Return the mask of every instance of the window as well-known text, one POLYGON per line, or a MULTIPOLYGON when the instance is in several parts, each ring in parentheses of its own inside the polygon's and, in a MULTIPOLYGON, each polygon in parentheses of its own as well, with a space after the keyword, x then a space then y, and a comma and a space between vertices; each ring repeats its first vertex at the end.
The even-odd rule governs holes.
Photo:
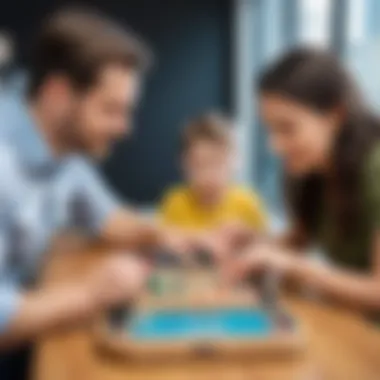
POLYGON ((378 111, 380 105, 380 77, 378 74, 378 68, 380 56, 380 2, 377 0, 349 0, 346 40, 344 55, 350 68, 358 81, 364 95, 378 111))
POLYGON ((330 43, 331 28, 332 0, 298 0, 299 12, 299 20, 300 24, 299 31, 299 41, 304 44, 313 44, 317 45, 328 46, 330 43))

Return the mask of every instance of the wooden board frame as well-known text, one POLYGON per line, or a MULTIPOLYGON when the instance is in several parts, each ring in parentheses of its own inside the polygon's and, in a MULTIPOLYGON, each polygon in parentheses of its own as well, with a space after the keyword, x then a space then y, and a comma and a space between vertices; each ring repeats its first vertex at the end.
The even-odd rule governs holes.
MULTIPOLYGON (((197 338, 178 341, 169 341, 165 343, 161 340, 156 342, 138 341, 131 339, 126 331, 113 328, 107 317, 101 317, 95 325, 95 339, 97 347, 102 350, 119 355, 132 360, 159 359, 181 359, 211 357, 219 358, 235 356, 243 357, 262 356, 274 357, 283 356, 292 356, 302 353, 306 347, 305 336, 302 327, 298 322, 292 328, 275 330, 272 336, 260 338, 232 340, 221 338, 214 338, 210 341, 197 338)), ((244 294, 240 297, 227 297, 211 300, 207 298, 195 297, 191 300, 175 297, 169 297, 151 298, 147 296, 140 299, 135 308, 140 312, 152 310, 159 311, 174 308, 179 310, 188 309, 192 310, 212 308, 245 307, 255 307, 255 302, 244 294)), ((283 317, 290 318, 287 312, 283 310, 283 317)))

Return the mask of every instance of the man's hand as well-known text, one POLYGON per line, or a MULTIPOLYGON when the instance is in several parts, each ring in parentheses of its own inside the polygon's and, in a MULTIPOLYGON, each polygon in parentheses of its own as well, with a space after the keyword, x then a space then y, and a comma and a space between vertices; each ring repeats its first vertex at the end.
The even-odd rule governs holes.
POLYGON ((178 228, 171 228, 163 225, 158 221, 148 217, 143 216, 126 209, 122 209, 114 213, 105 224, 101 232, 102 238, 107 242, 115 243, 133 250, 160 250, 167 251, 174 254, 186 254, 191 252, 192 248, 191 236, 178 228))
POLYGON ((7 330, 0 335, 0 349, 10 347, 20 342, 34 338, 45 332, 83 322, 93 317, 99 312, 120 304, 137 296, 142 289, 149 272, 149 267, 142 261, 131 255, 121 254, 111 254, 91 273, 85 278, 78 279, 74 282, 59 284, 33 292, 22 294, 19 307, 7 330))
POLYGON ((92 273, 90 275, 87 281, 88 292, 89 296, 94 303, 96 309, 101 310, 121 303, 134 298, 141 292, 149 274, 150 270, 147 263, 133 255, 128 255, 124 253, 120 253, 106 259, 103 264, 92 273))

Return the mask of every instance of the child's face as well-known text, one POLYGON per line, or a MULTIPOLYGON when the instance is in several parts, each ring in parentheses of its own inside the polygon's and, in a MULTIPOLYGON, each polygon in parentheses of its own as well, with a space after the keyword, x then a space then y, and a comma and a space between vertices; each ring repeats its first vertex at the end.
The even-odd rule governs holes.
POLYGON ((230 146, 226 146, 222 144, 208 141, 195 141, 184 155, 183 162, 184 176, 190 186, 201 193, 209 195, 210 194, 217 193, 224 189, 229 183, 232 178, 234 169, 234 157, 233 150, 230 146))

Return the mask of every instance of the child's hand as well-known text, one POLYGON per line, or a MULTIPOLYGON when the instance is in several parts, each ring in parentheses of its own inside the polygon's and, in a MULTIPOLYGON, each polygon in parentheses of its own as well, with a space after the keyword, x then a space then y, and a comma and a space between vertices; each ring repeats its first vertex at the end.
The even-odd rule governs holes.
POLYGON ((221 236, 213 231, 209 231, 202 233, 198 234, 194 237, 194 241, 195 249, 199 251, 204 251, 211 255, 215 259, 218 261, 222 259, 227 256, 229 247, 221 236))
POLYGON ((202 234, 198 238, 198 246, 203 249, 211 253, 218 263, 228 260, 236 251, 241 250, 242 246, 246 245, 247 239, 254 237, 254 231, 243 224, 238 222, 228 222, 212 230, 202 234))
POLYGON ((188 255, 193 253, 194 249, 194 244, 191 237, 183 231, 177 229, 171 228, 166 228, 162 231, 161 238, 161 248, 168 252, 173 254, 184 255, 188 255))
POLYGON ((238 221, 230 221, 232 222, 225 223, 220 226, 216 229, 216 233, 224 240, 227 245, 233 249, 240 248, 245 245, 249 242, 256 236, 256 232, 251 228, 244 224, 238 221))

